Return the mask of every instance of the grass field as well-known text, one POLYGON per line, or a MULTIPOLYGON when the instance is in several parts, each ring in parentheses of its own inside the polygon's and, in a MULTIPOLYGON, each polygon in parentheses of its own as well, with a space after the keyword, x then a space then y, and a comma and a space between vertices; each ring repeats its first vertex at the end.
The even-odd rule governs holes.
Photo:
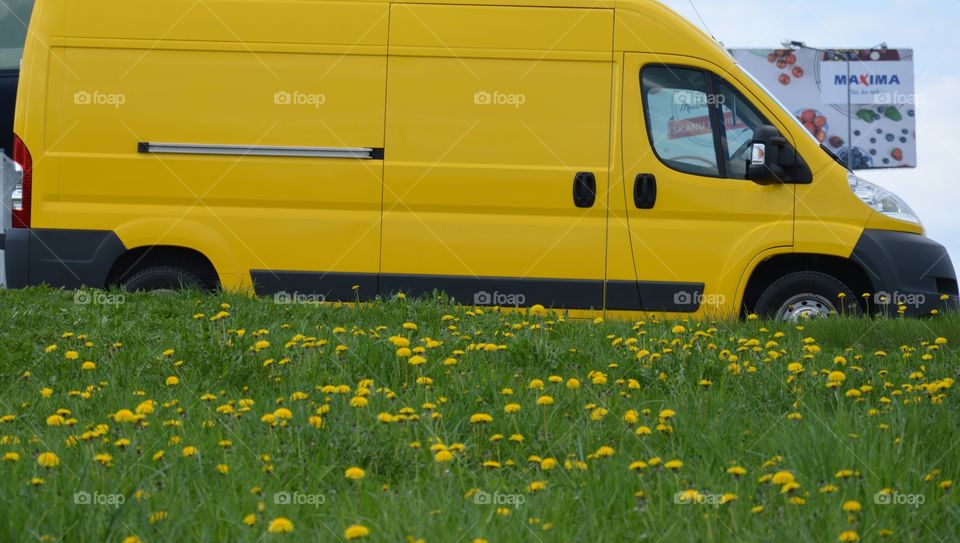
POLYGON ((0 541, 160 542, 165 541, 420 541, 433 542, 714 541, 958 541, 960 506, 954 482, 960 475, 958 390, 960 317, 943 315, 927 320, 831 320, 792 325, 750 321, 739 323, 565 321, 555 315, 470 310, 434 300, 395 299, 369 305, 298 305, 226 295, 186 294, 159 296, 38 289, 0 293, 0 541))

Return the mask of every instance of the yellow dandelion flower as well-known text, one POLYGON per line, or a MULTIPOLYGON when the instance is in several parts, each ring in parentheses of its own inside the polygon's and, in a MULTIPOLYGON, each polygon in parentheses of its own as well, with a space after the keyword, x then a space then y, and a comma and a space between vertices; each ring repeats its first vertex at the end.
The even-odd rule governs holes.
POLYGON ((547 485, 547 481, 532 481, 527 487, 527 491, 531 493, 539 492, 545 489, 547 485))
POLYGON ((60 464, 60 460, 58 456, 52 452, 48 451, 38 455, 37 460, 37 464, 42 467, 50 469, 58 467, 60 464))
POLYGON ((290 520, 284 517, 278 517, 271 520, 269 523, 267 531, 270 533, 289 533, 294 531, 294 525, 290 520))
POLYGON ((842 506, 842 511, 847 512, 854 513, 862 511, 862 506, 860 502, 855 500, 851 500, 843 503, 842 506))
POLYGON ((493 421, 493 417, 491 415, 484 413, 476 413, 471 416, 469 420, 470 424, 482 424, 489 423, 493 421))
POLYGON ((362 525, 352 525, 345 529, 344 534, 344 538, 348 540, 358 539, 366 537, 370 534, 370 529, 362 525))
POLYGON ((596 456, 603 458, 610 457, 615 454, 615 449, 609 446, 602 446, 595 452, 596 456))
POLYGON ((791 472, 787 471, 779 471, 773 475, 773 476, 770 480, 771 484, 784 485, 795 482, 795 477, 791 472))

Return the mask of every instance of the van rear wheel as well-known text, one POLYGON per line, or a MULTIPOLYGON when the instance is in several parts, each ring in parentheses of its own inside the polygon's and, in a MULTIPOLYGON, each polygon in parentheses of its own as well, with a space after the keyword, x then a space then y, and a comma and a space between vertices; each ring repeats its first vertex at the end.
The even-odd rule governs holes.
POLYGON ((791 322, 809 318, 823 318, 840 314, 858 317, 862 311, 854 293, 846 284, 830 275, 811 271, 803 271, 789 274, 772 283, 761 295, 756 306, 756 311, 759 315, 780 321, 791 322))
POLYGON ((122 285, 125 290, 134 292, 139 291, 162 293, 170 293, 189 288, 196 288, 204 291, 209 290, 208 285, 195 273, 189 270, 174 266, 153 266, 139 270, 123 280, 122 285))

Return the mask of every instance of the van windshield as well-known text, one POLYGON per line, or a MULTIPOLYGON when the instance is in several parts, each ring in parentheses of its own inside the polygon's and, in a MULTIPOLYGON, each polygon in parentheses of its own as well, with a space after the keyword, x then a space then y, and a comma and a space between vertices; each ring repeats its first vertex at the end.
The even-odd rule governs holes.
POLYGON ((0 70, 18 70, 20 64, 29 21, 35 0, 1 0, 0 5, 0 70))
POLYGON ((800 122, 789 110, 778 97, 768 90, 763 83, 762 83, 747 70, 738 64, 735 63, 736 67, 762 90, 767 96, 773 100, 786 116, 788 118, 797 126, 801 129, 800 132, 808 136, 820 146, 820 143, 800 122))

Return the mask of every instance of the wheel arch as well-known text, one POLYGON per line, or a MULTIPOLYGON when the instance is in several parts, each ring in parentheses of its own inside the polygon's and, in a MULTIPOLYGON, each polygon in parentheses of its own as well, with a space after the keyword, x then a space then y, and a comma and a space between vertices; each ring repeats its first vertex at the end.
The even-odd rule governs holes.
MULTIPOLYGON (((874 292, 874 285, 867 271, 851 259, 829 255, 806 253, 784 253, 771 256, 761 261, 754 267, 746 284, 741 300, 740 312, 743 317, 752 312, 764 290, 777 280, 793 272, 804 271, 820 272, 831 276, 844 283, 857 295, 874 292)), ((860 305, 865 306, 862 297, 857 299, 860 305)))
POLYGON ((121 284, 128 277, 141 270, 156 266, 176 266, 190 271, 198 275, 210 289, 220 288, 220 278, 215 267, 209 258, 202 253, 194 249, 180 246, 162 245, 136 247, 128 250, 119 256, 112 266, 105 282, 105 286, 113 286, 121 284))

